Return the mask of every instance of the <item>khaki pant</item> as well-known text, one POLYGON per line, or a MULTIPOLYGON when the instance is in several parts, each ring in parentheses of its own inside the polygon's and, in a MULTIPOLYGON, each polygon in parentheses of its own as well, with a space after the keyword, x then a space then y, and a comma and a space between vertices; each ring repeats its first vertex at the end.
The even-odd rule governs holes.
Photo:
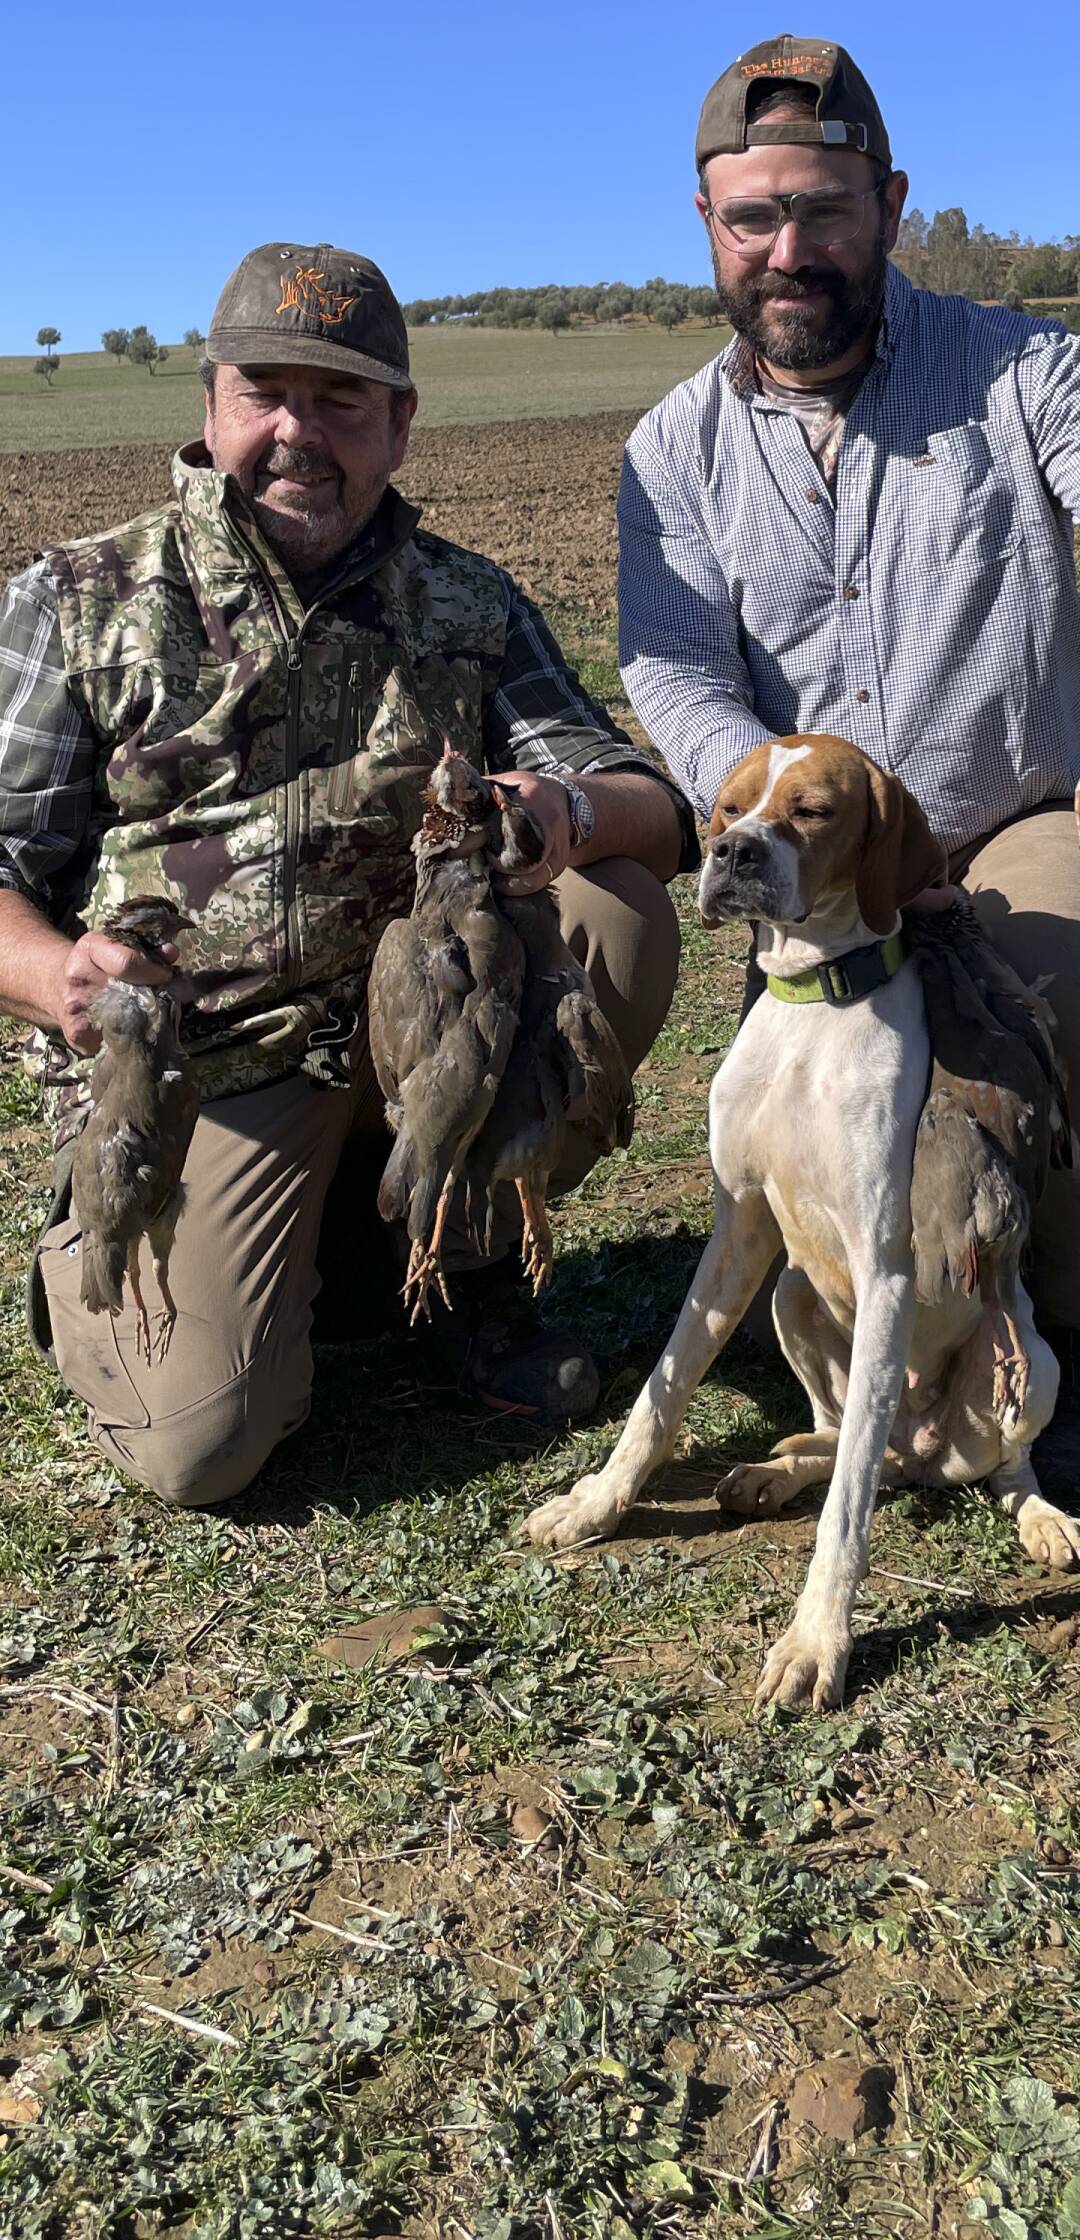
MULTIPOLYGON (((174 1504, 195 1505, 225 1500, 245 1489, 279 1441, 303 1422, 310 1407, 312 1307, 321 1283, 315 1260, 324 1204, 346 1143, 366 1135, 375 1154, 368 1171, 377 1176, 385 1124, 374 1074, 367 1063, 350 1089, 325 1089, 297 1076, 260 1091, 207 1104, 200 1114, 185 1170, 186 1203, 177 1230, 170 1279, 180 1313, 168 1358, 148 1368, 137 1353, 135 1322, 128 1300, 118 1318, 88 1315, 80 1303, 80 1231, 74 1217, 56 1223, 39 1241, 38 1262, 47 1298, 57 1364, 66 1383, 88 1406, 90 1432, 109 1461, 174 1504)), ((663 885, 631 860, 612 859, 583 873, 564 873, 558 889, 563 935, 590 972, 599 1001, 632 1069, 644 1058, 668 1012, 676 978, 680 938, 674 908, 663 885)), ((572 1188, 594 1164, 595 1149, 581 1140, 552 1188, 572 1188)), ((357 1282, 364 1286, 365 1234, 362 1220, 355 1235, 357 1282)), ((447 1264, 472 1258, 460 1233, 447 1264)), ((505 1251, 514 1224, 508 1213, 494 1251, 505 1251)), ((381 1226, 372 1201, 368 1237, 381 1226)), ((147 1273, 148 1305, 152 1307, 153 1278, 147 1273)))

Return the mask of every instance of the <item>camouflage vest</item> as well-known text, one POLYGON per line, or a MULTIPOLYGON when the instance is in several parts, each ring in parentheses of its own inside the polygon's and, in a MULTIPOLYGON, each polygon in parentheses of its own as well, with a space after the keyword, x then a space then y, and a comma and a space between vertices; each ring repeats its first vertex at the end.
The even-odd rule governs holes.
MULTIPOLYGON (((101 744, 94 818, 98 870, 81 916, 98 925, 126 894, 170 893, 196 924, 184 938, 184 963, 197 993, 184 1027, 208 1097, 234 1093, 297 1070, 346 1014, 363 1021, 366 978, 373 949, 387 920, 412 906, 414 864, 408 844, 422 814, 421 792, 446 740, 482 762, 484 714, 494 692, 505 645, 508 592, 496 565, 417 529, 418 511, 390 492, 379 520, 389 527, 369 561, 348 565, 309 611, 262 537, 233 481, 213 470, 195 445, 174 459, 175 501, 117 530, 49 552, 69 680, 101 744)), ((69 1055, 50 1077, 67 1085, 61 1104, 84 1101, 86 1066, 69 1055)))

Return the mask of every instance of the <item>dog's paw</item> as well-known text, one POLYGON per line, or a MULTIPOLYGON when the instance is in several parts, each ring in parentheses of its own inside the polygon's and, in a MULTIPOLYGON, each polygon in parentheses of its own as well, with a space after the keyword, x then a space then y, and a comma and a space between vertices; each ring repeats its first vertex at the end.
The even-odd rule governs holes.
POLYGON ((604 1485, 601 1476, 584 1476, 568 1493, 555 1496, 536 1509, 521 1525, 521 1534, 537 1546, 567 1548, 594 1537, 608 1537, 615 1531, 623 1513, 623 1507, 604 1485))
POLYGON ((841 1626, 823 1627, 797 1615, 785 1633, 768 1653, 755 1695, 754 1710, 758 1714, 773 1702, 790 1707, 809 1701, 818 1712, 841 1704, 851 1646, 851 1634, 841 1626))
POLYGON ((737 1466, 716 1484, 715 1499, 722 1510, 740 1515, 773 1516, 795 1500, 809 1482, 804 1470, 796 1468, 796 1458, 777 1456, 765 1462, 737 1466))
POLYGON ((1018 1531, 1024 1550, 1031 1559, 1045 1568, 1057 1570, 1070 1570, 1080 1565, 1080 1519, 1071 1517, 1039 1497, 1031 1496, 1024 1502, 1017 1518, 1018 1531))

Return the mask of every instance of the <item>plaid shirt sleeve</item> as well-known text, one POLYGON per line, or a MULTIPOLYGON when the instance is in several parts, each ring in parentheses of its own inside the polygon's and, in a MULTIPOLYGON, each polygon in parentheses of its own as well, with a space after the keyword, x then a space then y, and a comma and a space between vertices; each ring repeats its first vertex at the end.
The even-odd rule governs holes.
POLYGON ((623 771, 644 774, 663 787, 678 809, 682 834, 679 872, 695 869, 700 857, 692 809, 680 790, 644 755, 635 749, 606 711, 586 693, 575 671, 568 665, 538 609, 508 577, 509 609, 504 659, 486 725, 485 746, 490 769, 517 767, 543 772, 560 764, 584 774, 623 771))
POLYGON ((1080 336, 1041 332, 1034 335, 1018 366, 1019 388, 1040 469, 1058 502, 1075 518, 1080 514, 1080 336))
POLYGON ((97 748, 87 717, 69 693, 59 625, 47 564, 39 562, 10 583, 0 606, 0 886, 19 891, 47 913, 54 907, 54 882, 81 847, 90 815, 97 748))
POLYGON ((648 421, 641 422, 626 447, 618 500, 620 543, 619 592, 621 670, 628 695, 649 735, 657 742, 671 770, 706 819, 711 816, 721 780, 751 750, 774 733, 755 711, 753 686, 740 648, 738 622, 724 575, 652 435, 648 421))

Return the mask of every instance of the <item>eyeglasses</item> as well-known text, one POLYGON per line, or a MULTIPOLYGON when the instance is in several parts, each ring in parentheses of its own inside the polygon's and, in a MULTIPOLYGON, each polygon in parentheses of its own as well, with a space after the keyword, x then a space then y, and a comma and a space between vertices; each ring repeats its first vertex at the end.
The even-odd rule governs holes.
POLYGON ((837 246, 855 238, 864 224, 866 203, 880 195, 880 186, 862 193, 804 191, 758 198, 733 199, 709 206, 709 213, 725 243, 743 257, 753 257, 770 248, 784 224, 791 222, 816 246, 837 246))

